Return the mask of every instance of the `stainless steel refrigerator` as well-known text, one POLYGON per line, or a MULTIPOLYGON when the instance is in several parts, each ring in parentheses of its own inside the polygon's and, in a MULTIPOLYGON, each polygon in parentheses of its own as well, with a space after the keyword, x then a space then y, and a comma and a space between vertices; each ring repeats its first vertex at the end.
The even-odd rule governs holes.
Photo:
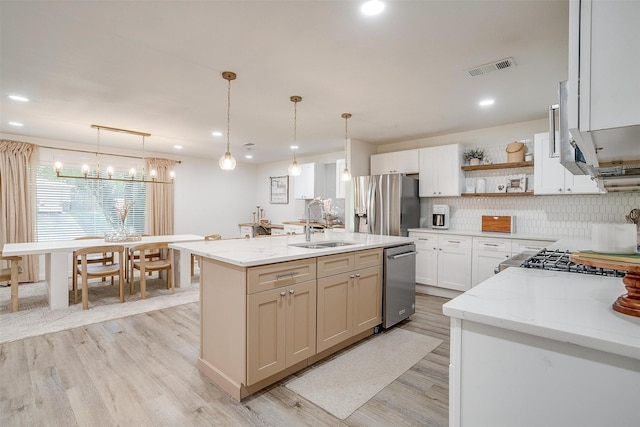
POLYGON ((386 175, 360 176, 353 178, 353 201, 354 211, 353 216, 354 232, 383 235, 402 236, 408 236, 408 228, 419 228, 420 218, 420 202, 418 194, 418 180, 401 174, 384 174, 386 175))

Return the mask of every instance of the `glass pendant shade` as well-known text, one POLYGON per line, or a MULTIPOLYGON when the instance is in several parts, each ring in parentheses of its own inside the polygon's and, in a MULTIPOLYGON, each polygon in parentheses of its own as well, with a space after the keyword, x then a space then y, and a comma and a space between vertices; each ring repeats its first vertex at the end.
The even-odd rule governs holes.
POLYGON ((222 170, 232 170, 234 169, 236 165, 236 161, 229 151, 228 151, 220 158, 219 163, 219 165, 222 170))
POLYGON ((344 181, 350 181, 351 179, 351 174, 348 168, 345 168, 342 173, 341 176, 341 180, 344 181))
POLYGON ((302 171, 300 166, 295 159, 289 166, 288 170, 288 174, 292 176, 300 176, 302 171))

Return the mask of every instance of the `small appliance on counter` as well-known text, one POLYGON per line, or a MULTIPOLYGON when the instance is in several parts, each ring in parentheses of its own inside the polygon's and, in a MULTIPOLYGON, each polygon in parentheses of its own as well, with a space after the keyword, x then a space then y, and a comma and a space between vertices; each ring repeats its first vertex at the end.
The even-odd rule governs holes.
POLYGON ((439 229, 449 229, 450 215, 450 209, 449 205, 433 205, 432 222, 432 227, 439 229))

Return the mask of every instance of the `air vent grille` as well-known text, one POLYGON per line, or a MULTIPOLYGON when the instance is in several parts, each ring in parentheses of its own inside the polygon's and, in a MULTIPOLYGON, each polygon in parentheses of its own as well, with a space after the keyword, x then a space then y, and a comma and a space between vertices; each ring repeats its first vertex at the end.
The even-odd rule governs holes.
POLYGON ((502 59, 494 62, 478 66, 465 70, 469 76, 473 77, 478 76, 484 75, 494 71, 498 71, 517 66, 513 58, 509 56, 509 58, 502 59))

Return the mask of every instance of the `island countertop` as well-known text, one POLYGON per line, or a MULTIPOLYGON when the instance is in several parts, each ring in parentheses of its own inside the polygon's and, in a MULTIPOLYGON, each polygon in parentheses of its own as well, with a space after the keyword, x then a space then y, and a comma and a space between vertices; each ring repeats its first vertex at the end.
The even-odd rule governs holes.
POLYGON ((640 319, 613 311, 611 305, 625 290, 621 278, 519 268, 509 268, 445 304, 442 311, 448 316, 578 345, 640 360, 640 319))
POLYGON ((352 244, 344 246, 316 249, 304 248, 290 245, 305 243, 305 237, 301 235, 291 236, 278 236, 246 239, 232 239, 212 241, 202 241, 170 244, 172 248, 186 251, 196 255, 205 257, 241 267, 248 267, 307 258, 374 248, 398 246, 398 245, 414 243, 414 239, 409 237, 374 235, 358 233, 329 233, 316 233, 311 236, 311 242, 344 241, 352 244))

